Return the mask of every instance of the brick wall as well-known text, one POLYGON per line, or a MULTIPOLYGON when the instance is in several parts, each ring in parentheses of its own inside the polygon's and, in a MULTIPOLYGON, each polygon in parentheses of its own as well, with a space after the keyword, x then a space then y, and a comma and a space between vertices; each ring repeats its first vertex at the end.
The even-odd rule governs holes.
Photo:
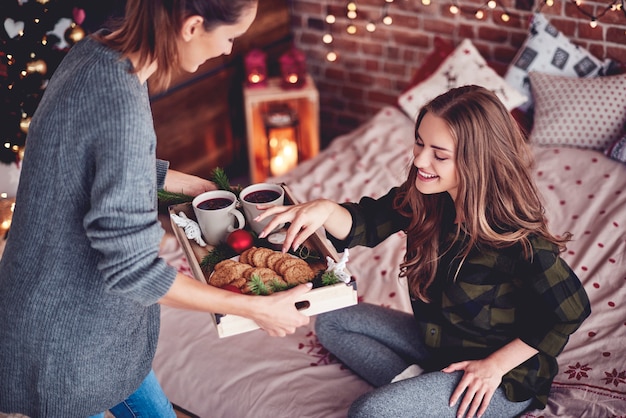
MULTIPOLYGON (((371 117, 383 106, 396 103, 397 96, 407 87, 412 75, 432 50, 435 36, 452 41, 455 45, 465 38, 471 39, 487 60, 508 64, 526 38, 529 18, 535 8, 524 0, 498 0, 498 4, 503 4, 511 18, 506 24, 500 17, 504 9, 500 7, 486 11, 483 20, 476 19, 471 12, 485 4, 484 0, 460 0, 456 2, 466 11, 455 15, 449 12, 451 1, 432 0, 430 5, 425 7, 420 0, 396 0, 388 5, 387 12, 394 22, 388 27, 380 22, 385 0, 356 0, 358 16, 352 22, 346 16, 346 0, 291 0, 295 44, 306 53, 308 70, 316 81, 320 94, 322 146, 327 145, 332 138, 353 129, 371 117), (331 48, 320 40, 330 26, 324 21, 328 10, 338 18, 331 28, 334 39, 331 48), (365 26, 369 19, 377 21, 377 30, 371 33, 365 30, 365 26), (334 62, 326 61, 326 53, 332 49, 338 53, 338 59, 334 62), (350 21, 357 26, 357 33, 351 36, 345 30, 350 21)), ((610 58, 626 63, 626 17, 622 11, 609 11, 599 20, 596 28, 590 27, 590 18, 581 13, 570 0, 555 0, 553 7, 543 6, 540 11, 547 15, 553 25, 576 43, 586 48, 599 58, 610 58)), ((592 2, 583 0, 583 11, 597 17, 613 0, 592 2)))

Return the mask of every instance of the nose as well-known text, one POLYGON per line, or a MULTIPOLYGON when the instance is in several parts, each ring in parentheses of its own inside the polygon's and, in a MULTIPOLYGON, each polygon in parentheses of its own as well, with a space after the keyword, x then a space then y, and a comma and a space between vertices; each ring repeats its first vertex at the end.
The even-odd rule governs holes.
POLYGON ((419 146, 414 146, 413 154, 414 156, 413 161, 413 165, 416 167, 424 167, 426 162, 425 154, 426 154, 425 150, 422 148, 421 150, 419 146))

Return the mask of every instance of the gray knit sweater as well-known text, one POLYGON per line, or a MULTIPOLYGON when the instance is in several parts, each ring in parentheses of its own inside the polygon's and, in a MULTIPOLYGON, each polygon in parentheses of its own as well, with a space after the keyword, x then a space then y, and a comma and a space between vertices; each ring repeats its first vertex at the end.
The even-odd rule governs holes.
POLYGON ((12 226, 0 267, 0 411, 22 413, 32 417, 82 417, 102 412, 120 402, 137 389, 150 370, 159 332, 159 307, 156 303, 172 285, 176 272, 157 256, 163 232, 157 217, 156 189, 163 185, 167 163, 155 159, 156 139, 146 84, 141 85, 137 76, 129 73, 130 63, 93 39, 87 38, 71 49, 50 82, 30 126, 12 226))

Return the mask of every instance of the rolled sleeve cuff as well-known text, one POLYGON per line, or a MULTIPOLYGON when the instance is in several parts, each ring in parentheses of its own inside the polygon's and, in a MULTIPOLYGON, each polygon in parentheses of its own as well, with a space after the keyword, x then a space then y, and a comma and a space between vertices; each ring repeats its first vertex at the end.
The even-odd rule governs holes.
POLYGON ((167 174, 167 172, 169 168, 169 162, 164 160, 161 160, 157 159, 156 162, 157 185, 157 190, 161 190, 164 188, 165 178, 167 174))

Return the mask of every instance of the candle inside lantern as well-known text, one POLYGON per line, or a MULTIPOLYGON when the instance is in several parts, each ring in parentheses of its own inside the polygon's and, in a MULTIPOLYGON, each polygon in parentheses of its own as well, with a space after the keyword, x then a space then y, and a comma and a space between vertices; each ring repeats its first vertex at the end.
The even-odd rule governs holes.
POLYGON ((273 136, 269 139, 270 159, 270 173, 274 176, 279 176, 286 173, 297 166, 298 160, 298 154, 297 145, 295 139, 292 137, 293 131, 292 129, 280 129, 272 131, 275 136, 273 136))
POLYGON ((261 49, 253 49, 245 56, 244 60, 247 77, 247 83, 249 87, 264 86, 267 84, 267 72, 266 55, 261 49))
POLYGON ((306 66, 304 53, 296 48, 291 48, 279 58, 282 78, 282 86, 288 88, 298 88, 303 86, 305 82, 306 66))
POLYGON ((275 104, 265 116, 265 123, 266 127, 269 164, 269 174, 273 176, 279 176, 289 171, 297 166, 298 162, 298 119, 294 111, 288 106, 284 104, 275 104))
POLYGON ((250 84, 256 84, 260 83, 265 80, 265 79, 264 75, 260 73, 255 70, 254 70, 248 75, 248 80, 250 84))

